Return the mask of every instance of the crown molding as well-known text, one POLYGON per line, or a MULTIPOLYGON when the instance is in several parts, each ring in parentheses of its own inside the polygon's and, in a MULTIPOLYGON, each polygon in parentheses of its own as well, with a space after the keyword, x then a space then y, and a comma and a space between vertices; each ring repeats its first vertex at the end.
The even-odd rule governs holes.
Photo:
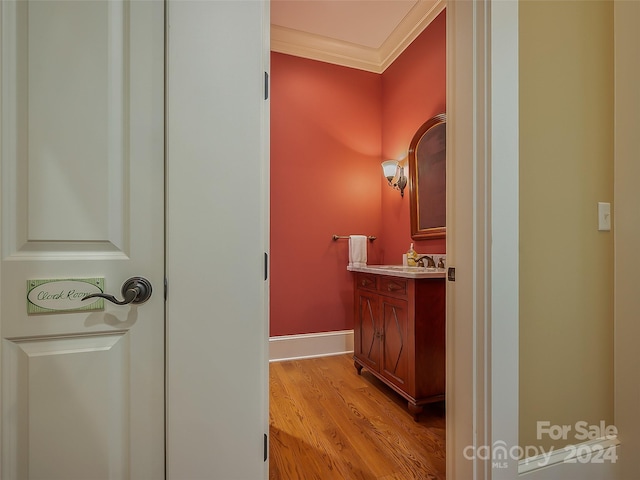
POLYGON ((447 0, 421 0, 413 7, 383 44, 377 49, 362 46, 322 36, 274 25, 271 26, 271 51, 325 62, 381 74, 445 8, 447 0))

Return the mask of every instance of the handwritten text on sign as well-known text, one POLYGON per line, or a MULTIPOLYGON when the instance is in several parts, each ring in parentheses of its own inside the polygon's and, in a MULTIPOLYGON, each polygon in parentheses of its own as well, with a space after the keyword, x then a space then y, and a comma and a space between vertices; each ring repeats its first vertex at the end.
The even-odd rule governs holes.
POLYGON ((104 278, 86 278, 82 279, 61 279, 27 280, 27 310, 29 314, 36 313, 100 310, 104 308, 104 302, 102 298, 93 298, 83 302, 82 298, 86 296, 104 291, 104 278))

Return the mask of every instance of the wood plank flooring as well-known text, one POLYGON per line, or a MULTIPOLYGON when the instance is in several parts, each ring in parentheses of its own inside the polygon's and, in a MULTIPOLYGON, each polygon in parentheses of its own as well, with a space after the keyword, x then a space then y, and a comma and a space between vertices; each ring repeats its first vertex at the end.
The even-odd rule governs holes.
POLYGON ((427 405, 418 423, 407 410, 406 401, 365 370, 358 377, 351 354, 320 358, 270 363, 270 480, 445 480, 445 418, 444 405, 440 403, 427 405))

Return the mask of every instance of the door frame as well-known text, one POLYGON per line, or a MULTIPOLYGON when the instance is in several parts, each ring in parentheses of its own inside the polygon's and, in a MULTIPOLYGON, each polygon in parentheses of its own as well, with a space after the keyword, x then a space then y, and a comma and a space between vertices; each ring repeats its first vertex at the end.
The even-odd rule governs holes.
POLYGON ((488 5, 485 1, 471 2, 449 0, 447 4, 447 109, 448 113, 447 138, 447 219, 448 231, 446 248, 448 266, 456 270, 455 282, 447 281, 446 294, 447 341, 446 345, 447 365, 446 390, 446 473, 450 478, 480 479, 489 478, 487 464, 476 457, 465 458, 464 453, 469 446, 474 451, 480 445, 487 444, 487 428, 490 424, 487 376, 490 372, 487 328, 489 284, 485 272, 489 260, 485 237, 489 227, 486 168, 489 159, 486 145, 488 86, 486 82, 488 5))
POLYGON ((640 3, 621 0, 614 0, 614 76, 615 80, 614 157, 614 335, 614 422, 625 445, 619 453, 626 452, 619 460, 619 478, 638 478, 640 471, 636 458, 640 455, 640 418, 637 414, 637 399, 640 394, 640 383, 637 376, 638 362, 637 339, 640 335, 640 325, 637 321, 637 313, 640 309, 640 298, 637 294, 637 273, 640 268, 640 258, 637 254, 637 246, 640 242, 640 225, 637 220, 637 206, 640 202, 640 194, 637 189, 637 180, 640 175, 640 145, 637 138, 637 126, 640 122, 640 95, 637 86, 640 81, 640 34, 637 28, 640 17, 640 3))
POLYGON ((481 449, 491 448, 498 441, 517 446, 518 376, 518 83, 518 2, 480 0, 475 2, 449 1, 447 5, 447 103, 448 117, 447 224, 452 234, 447 236, 448 264, 457 268, 455 282, 447 281, 447 475, 453 478, 484 479, 517 477, 517 460, 510 459, 498 468, 481 449))
MULTIPOLYGON (((518 447, 519 273, 518 269, 519 201, 519 157, 518 0, 478 0, 473 2, 450 0, 447 5, 447 105, 448 115, 447 224, 454 233, 447 236, 448 265, 457 267, 456 281, 447 283, 447 476, 477 480, 518 478, 518 460, 512 455, 502 461, 494 461, 495 447, 518 447), (480 455, 479 448, 487 449, 480 455)), ((637 99, 637 80, 640 75, 635 46, 629 46, 629 38, 636 38, 634 19, 640 15, 640 9, 631 2, 615 1, 614 7, 616 14, 615 39, 626 39, 615 43, 616 69, 622 60, 625 77, 616 72, 616 100, 620 101, 620 92, 626 92, 623 106, 635 105, 629 94, 637 99)), ((621 125, 635 125, 640 112, 633 106, 618 114, 619 102, 616 109, 616 183, 615 196, 630 205, 637 205, 638 194, 632 182, 618 185, 618 180, 637 178, 634 152, 638 151, 636 135, 621 125), (618 148, 625 148, 625 158, 619 157, 618 148)), ((633 360, 634 344, 616 348, 614 387, 616 391, 615 417, 632 433, 638 422, 634 399, 639 388, 633 360)), ((579 463, 573 464, 558 463, 554 467, 529 473, 530 479, 599 478, 621 478, 619 466, 638 471, 631 459, 640 448, 637 439, 630 438, 628 455, 616 464, 579 463)), ((637 338, 637 299, 630 294, 625 301, 616 293, 616 344, 626 338, 637 338)), ((616 252, 616 285, 633 286, 637 270, 616 252), (623 266, 631 270, 626 273, 617 271, 623 266)), ((616 234, 616 247, 636 246, 640 230, 633 224, 634 214, 625 210, 626 237, 619 240, 620 230, 616 234)))

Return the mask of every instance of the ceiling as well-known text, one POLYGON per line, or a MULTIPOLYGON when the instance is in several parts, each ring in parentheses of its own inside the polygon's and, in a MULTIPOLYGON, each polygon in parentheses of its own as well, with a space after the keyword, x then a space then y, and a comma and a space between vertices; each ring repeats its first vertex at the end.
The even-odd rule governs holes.
POLYGON ((378 73, 382 73, 445 7, 445 0, 271 0, 271 51, 279 52, 378 73))

